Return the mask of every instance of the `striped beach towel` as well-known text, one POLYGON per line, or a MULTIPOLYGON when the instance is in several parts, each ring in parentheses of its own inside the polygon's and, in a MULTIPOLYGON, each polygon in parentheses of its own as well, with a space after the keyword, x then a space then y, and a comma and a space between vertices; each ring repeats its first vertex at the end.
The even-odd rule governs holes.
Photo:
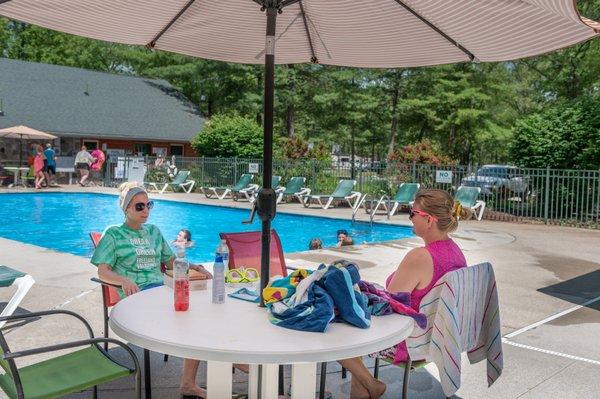
POLYGON ((486 359, 488 386, 492 385, 502 372, 503 365, 498 298, 494 273, 491 264, 483 263, 448 273, 439 280, 435 286, 423 299, 420 306, 420 313, 427 315, 427 325, 424 330, 417 327, 406 341, 410 359, 422 359, 435 363, 439 371, 441 384, 445 395, 450 397, 459 389, 461 381, 461 352, 467 352, 471 364, 486 359))

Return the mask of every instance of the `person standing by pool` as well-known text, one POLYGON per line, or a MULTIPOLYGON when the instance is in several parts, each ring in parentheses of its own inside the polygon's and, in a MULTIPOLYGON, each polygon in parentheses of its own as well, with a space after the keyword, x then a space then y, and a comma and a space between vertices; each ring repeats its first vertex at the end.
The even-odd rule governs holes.
MULTIPOLYGON (((166 264, 167 269, 173 269, 174 255, 168 243, 164 238, 158 227, 146 223, 154 203, 149 200, 146 190, 134 182, 127 182, 120 186, 119 206, 125 215, 125 222, 119 226, 112 226, 105 231, 90 261, 98 268, 98 275, 101 280, 121 286, 120 295, 125 296, 132 295, 140 291, 163 285, 163 278, 160 268, 162 263, 166 264)), ((180 390, 182 395, 205 397, 205 391, 196 385, 195 381, 199 360, 184 359, 183 369, 180 390)), ((211 275, 201 266, 189 264, 191 268, 201 273, 207 273, 207 278, 211 275)))
MULTIPOLYGON (((409 214, 414 233, 425 241, 425 246, 413 249, 407 253, 395 272, 386 279, 386 290, 392 293, 406 292, 410 293, 411 307, 417 311, 424 296, 431 291, 439 279, 447 273, 467 266, 464 255, 459 247, 448 235, 458 227, 458 219, 468 219, 470 211, 455 202, 450 194, 444 190, 429 189, 419 191, 416 196, 414 204, 409 214)), ((379 398, 386 391, 386 385, 381 381, 373 377, 360 358, 340 360, 340 364, 352 373, 351 398, 379 398)), ((403 342, 373 355, 387 359, 396 364, 406 361, 408 357, 407 344, 403 342)))
POLYGON ((104 163, 106 159, 105 155, 102 150, 96 149, 92 151, 91 155, 94 160, 90 166, 90 174, 92 183, 97 177, 101 181, 101 173, 104 163))
POLYGON ((79 184, 84 187, 89 177, 90 166, 94 160, 92 156, 87 150, 86 146, 84 144, 76 155, 75 160, 75 166, 78 171, 80 175, 80 179, 79 184))
POLYGON ((44 173, 48 186, 55 185, 55 182, 51 182, 52 178, 56 173, 56 167, 55 152, 52 147, 51 143, 47 143, 44 151, 44 155, 46 159, 44 163, 45 167, 44 173))
POLYGON ((42 184, 46 180, 44 172, 44 158, 43 149, 41 145, 36 145, 36 154, 33 161, 33 168, 35 180, 35 189, 42 189, 42 184))

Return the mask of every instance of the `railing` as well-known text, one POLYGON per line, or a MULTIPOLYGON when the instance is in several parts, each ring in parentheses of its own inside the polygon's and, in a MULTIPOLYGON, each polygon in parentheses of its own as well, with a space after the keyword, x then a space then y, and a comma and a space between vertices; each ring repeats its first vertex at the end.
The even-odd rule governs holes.
MULTIPOLYGON (((327 194, 333 192, 340 179, 357 179, 355 190, 378 200, 384 193, 392 198, 401 182, 419 182, 422 188, 436 188, 446 190, 453 194, 460 185, 476 186, 481 188, 480 199, 486 201, 485 219, 514 221, 535 220, 550 224, 561 224, 594 228, 600 228, 600 170, 575 170, 540 168, 481 168, 476 165, 438 165, 356 162, 354 167, 347 163, 343 164, 311 160, 286 161, 274 160, 273 165, 273 174, 282 176, 281 184, 287 183, 292 176, 306 176, 306 185, 316 194, 327 194)), ((254 174, 254 183, 262 184, 262 159, 216 158, 180 158, 173 163, 180 170, 190 170, 192 179, 197 180, 197 186, 224 186, 234 184, 244 172, 254 174)), ((109 159, 106 166, 105 184, 114 186, 128 179, 129 163, 134 160, 127 157, 121 160, 109 159)), ((155 167, 155 157, 145 157, 146 173, 144 181, 169 181, 167 164, 171 164, 170 158, 162 167, 155 167)))

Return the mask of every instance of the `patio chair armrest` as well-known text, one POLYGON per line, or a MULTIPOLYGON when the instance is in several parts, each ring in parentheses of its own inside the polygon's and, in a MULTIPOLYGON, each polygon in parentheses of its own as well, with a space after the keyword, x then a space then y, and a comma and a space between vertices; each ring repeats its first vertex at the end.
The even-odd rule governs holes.
POLYGON ((120 289, 122 288, 121 285, 110 283, 109 283, 98 278, 94 278, 96 277, 90 279, 91 281, 99 283, 99 284, 120 289))
POLYGON ((290 270, 295 271, 299 270, 299 268, 290 266, 286 266, 286 269, 290 270))
POLYGON ((45 353, 88 345, 97 345, 101 343, 111 343, 119 346, 129 353, 135 365, 135 370, 140 370, 139 363, 137 357, 131 348, 126 344, 116 339, 100 337, 98 338, 93 338, 69 342, 48 346, 35 348, 12 352, 7 352, 2 355, 2 359, 12 359, 45 353))
POLYGON ((86 328, 90 336, 90 338, 94 338, 92 329, 90 325, 83 317, 76 313, 71 311, 65 310, 56 309, 54 310, 50 310, 35 312, 27 313, 29 314, 4 316, 0 317, 0 321, 5 321, 22 320, 34 318, 37 318, 48 315, 54 315, 59 314, 68 315, 76 318, 82 322, 86 328))

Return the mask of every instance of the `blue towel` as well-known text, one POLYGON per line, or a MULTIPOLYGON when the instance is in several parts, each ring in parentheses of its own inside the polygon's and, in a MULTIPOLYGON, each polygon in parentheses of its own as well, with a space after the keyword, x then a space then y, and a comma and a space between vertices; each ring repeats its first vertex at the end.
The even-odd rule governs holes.
MULTIPOLYGON (((353 288, 360 280, 360 275, 356 265, 344 262, 342 263, 335 263, 329 266, 327 271, 321 279, 316 282, 316 285, 322 286, 332 298, 334 304, 337 309, 337 322, 342 320, 359 328, 367 328, 371 325, 370 316, 367 306, 368 301, 365 295, 358 289, 353 288)), ((323 264, 320 268, 325 267, 323 264)))
POLYGON ((293 298, 289 298, 283 301, 268 305, 270 312, 269 320, 274 324, 278 326, 295 330, 315 332, 325 332, 327 327, 334 317, 334 307, 332 298, 323 288, 315 284, 312 284, 306 291, 307 298, 304 302, 294 305, 293 298))

